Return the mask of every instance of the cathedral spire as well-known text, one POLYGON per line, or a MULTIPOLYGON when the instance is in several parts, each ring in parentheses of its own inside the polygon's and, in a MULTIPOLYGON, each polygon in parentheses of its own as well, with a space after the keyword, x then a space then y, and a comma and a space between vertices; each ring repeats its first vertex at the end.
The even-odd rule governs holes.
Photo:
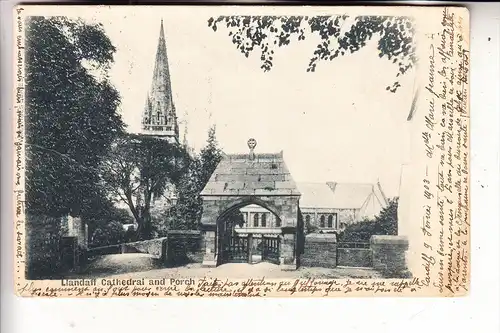
POLYGON ((153 74, 151 89, 147 96, 142 123, 142 130, 144 134, 154 135, 161 137, 171 138, 178 142, 179 131, 175 107, 173 100, 170 76, 163 22, 161 19, 160 29, 153 74))

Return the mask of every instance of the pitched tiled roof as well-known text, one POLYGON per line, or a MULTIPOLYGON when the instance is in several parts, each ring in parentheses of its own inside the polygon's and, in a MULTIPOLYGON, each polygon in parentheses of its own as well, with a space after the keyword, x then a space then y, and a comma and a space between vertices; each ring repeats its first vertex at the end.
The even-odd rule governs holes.
POLYGON ((374 185, 370 184, 364 184, 342 183, 337 183, 334 189, 334 205, 338 208, 361 208, 365 203, 369 196, 373 193, 374 185))
POLYGON ((300 195, 295 183, 286 165, 282 152, 275 154, 255 154, 254 159, 250 159, 248 154, 229 154, 224 156, 200 195, 300 195))
POLYGON ((364 206, 373 194, 383 208, 386 204, 385 199, 381 190, 376 184, 344 183, 336 183, 330 182, 328 183, 298 183, 298 188, 302 195, 300 201, 300 206, 304 208, 324 208, 347 209, 358 209, 364 206))
POLYGON ((325 183, 297 183, 298 188, 301 193, 300 203, 299 204, 301 208, 336 208, 333 206, 334 202, 334 197, 333 192, 329 186, 325 183))

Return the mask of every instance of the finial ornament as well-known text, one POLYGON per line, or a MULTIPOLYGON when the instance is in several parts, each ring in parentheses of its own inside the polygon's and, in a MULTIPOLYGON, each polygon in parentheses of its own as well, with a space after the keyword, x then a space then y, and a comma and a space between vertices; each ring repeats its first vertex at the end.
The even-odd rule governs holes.
POLYGON ((256 147, 257 143, 257 142, 254 138, 250 138, 247 143, 249 148, 252 150, 256 147))
POLYGON ((254 138, 250 138, 247 142, 247 144, 250 149, 249 155, 249 159, 252 160, 255 158, 254 150, 255 146, 256 148, 257 142, 254 138))

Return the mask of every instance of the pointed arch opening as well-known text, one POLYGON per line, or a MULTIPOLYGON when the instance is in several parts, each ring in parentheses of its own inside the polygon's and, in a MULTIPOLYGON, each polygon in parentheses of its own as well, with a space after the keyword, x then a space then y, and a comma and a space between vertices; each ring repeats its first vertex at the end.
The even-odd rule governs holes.
POLYGON ((218 255, 217 260, 219 265, 227 263, 242 262, 255 263, 266 261, 277 264, 279 263, 279 248, 282 222, 277 209, 271 205, 256 198, 245 198, 247 199, 237 200, 229 205, 219 216, 217 220, 217 251, 218 255))

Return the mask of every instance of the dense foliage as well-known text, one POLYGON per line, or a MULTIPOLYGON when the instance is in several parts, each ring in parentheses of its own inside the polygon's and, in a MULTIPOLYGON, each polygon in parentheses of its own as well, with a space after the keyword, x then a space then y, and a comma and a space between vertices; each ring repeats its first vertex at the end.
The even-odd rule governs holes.
POLYGON ((179 186, 190 165, 190 160, 189 156, 182 146, 155 137, 129 134, 122 137, 115 142, 109 156, 102 165, 102 175, 106 188, 112 196, 128 206, 138 226, 137 233, 139 239, 148 239, 152 236, 151 213, 151 207, 154 199, 162 197, 169 186, 174 187, 179 186))
POLYGON ((66 214, 81 215, 90 214, 103 192, 99 187, 99 175, 97 168, 110 148, 111 144, 122 131, 124 126, 117 110, 120 100, 118 93, 108 79, 108 70, 113 61, 114 47, 101 26, 75 21, 60 17, 29 17, 26 28, 26 168, 26 207, 29 213, 58 217, 66 214))
MULTIPOLYGON (((265 71, 270 71, 274 64, 275 47, 283 47, 289 45, 293 39, 302 41, 312 35, 318 36, 320 41, 313 52, 307 67, 307 72, 314 72, 319 62, 324 61, 331 61, 338 57, 354 53, 366 46, 368 41, 374 38, 378 40, 377 47, 379 57, 390 61, 398 66, 396 77, 403 75, 416 64, 416 50, 413 38, 415 32, 412 20, 407 17, 385 16, 364 16, 350 17, 346 15, 336 16, 225 16, 213 17, 208 20, 208 25, 216 32, 221 25, 227 29, 233 43, 239 51, 247 57, 254 51, 260 52, 261 68, 265 71)), ((398 80, 386 88, 394 93, 400 85, 398 80)))
POLYGON ((105 199, 104 195, 95 196, 91 202, 90 200, 89 209, 82 216, 83 221, 88 225, 88 234, 91 241, 92 236, 97 229, 108 225, 112 222, 117 222, 121 224, 130 224, 134 223, 134 218, 131 217, 127 209, 116 207, 114 203, 106 197, 105 199))
POLYGON ((182 178, 177 189, 178 195, 177 203, 174 209, 172 223, 172 228, 177 229, 196 229, 202 213, 202 199, 200 194, 215 170, 222 157, 222 152, 217 141, 215 127, 210 127, 207 142, 204 148, 201 149, 200 155, 192 157, 191 163, 187 171, 182 178))
POLYGON ((195 229, 201 215, 202 201, 199 195, 223 155, 215 137, 215 128, 210 128, 207 144, 198 156, 190 156, 182 146, 149 136, 124 134, 124 125, 118 112, 120 101, 119 94, 109 81, 108 75, 115 49, 101 26, 61 17, 30 17, 26 31, 26 110, 27 176, 26 195, 28 213, 58 217, 68 214, 82 217, 89 227, 90 240, 93 246, 112 244, 127 240, 123 225, 135 222, 138 226, 135 239, 147 239, 153 236, 153 223, 164 231, 168 229, 195 229), (175 192, 178 198, 156 221, 152 221, 151 208, 155 199, 166 197, 175 192), (131 215, 125 210, 116 207, 116 201, 122 201, 127 205, 131 215))
POLYGON ((366 220, 347 226, 346 229, 339 234, 339 241, 344 242, 369 242, 372 235, 397 235, 398 227, 398 218, 397 214, 398 206, 398 197, 390 200, 388 206, 383 209, 378 216, 371 220, 366 220))
POLYGON ((106 224, 103 224, 96 228, 92 234, 90 241, 90 247, 96 247, 112 245, 123 243, 125 239, 125 231, 121 222, 113 221, 106 224))

